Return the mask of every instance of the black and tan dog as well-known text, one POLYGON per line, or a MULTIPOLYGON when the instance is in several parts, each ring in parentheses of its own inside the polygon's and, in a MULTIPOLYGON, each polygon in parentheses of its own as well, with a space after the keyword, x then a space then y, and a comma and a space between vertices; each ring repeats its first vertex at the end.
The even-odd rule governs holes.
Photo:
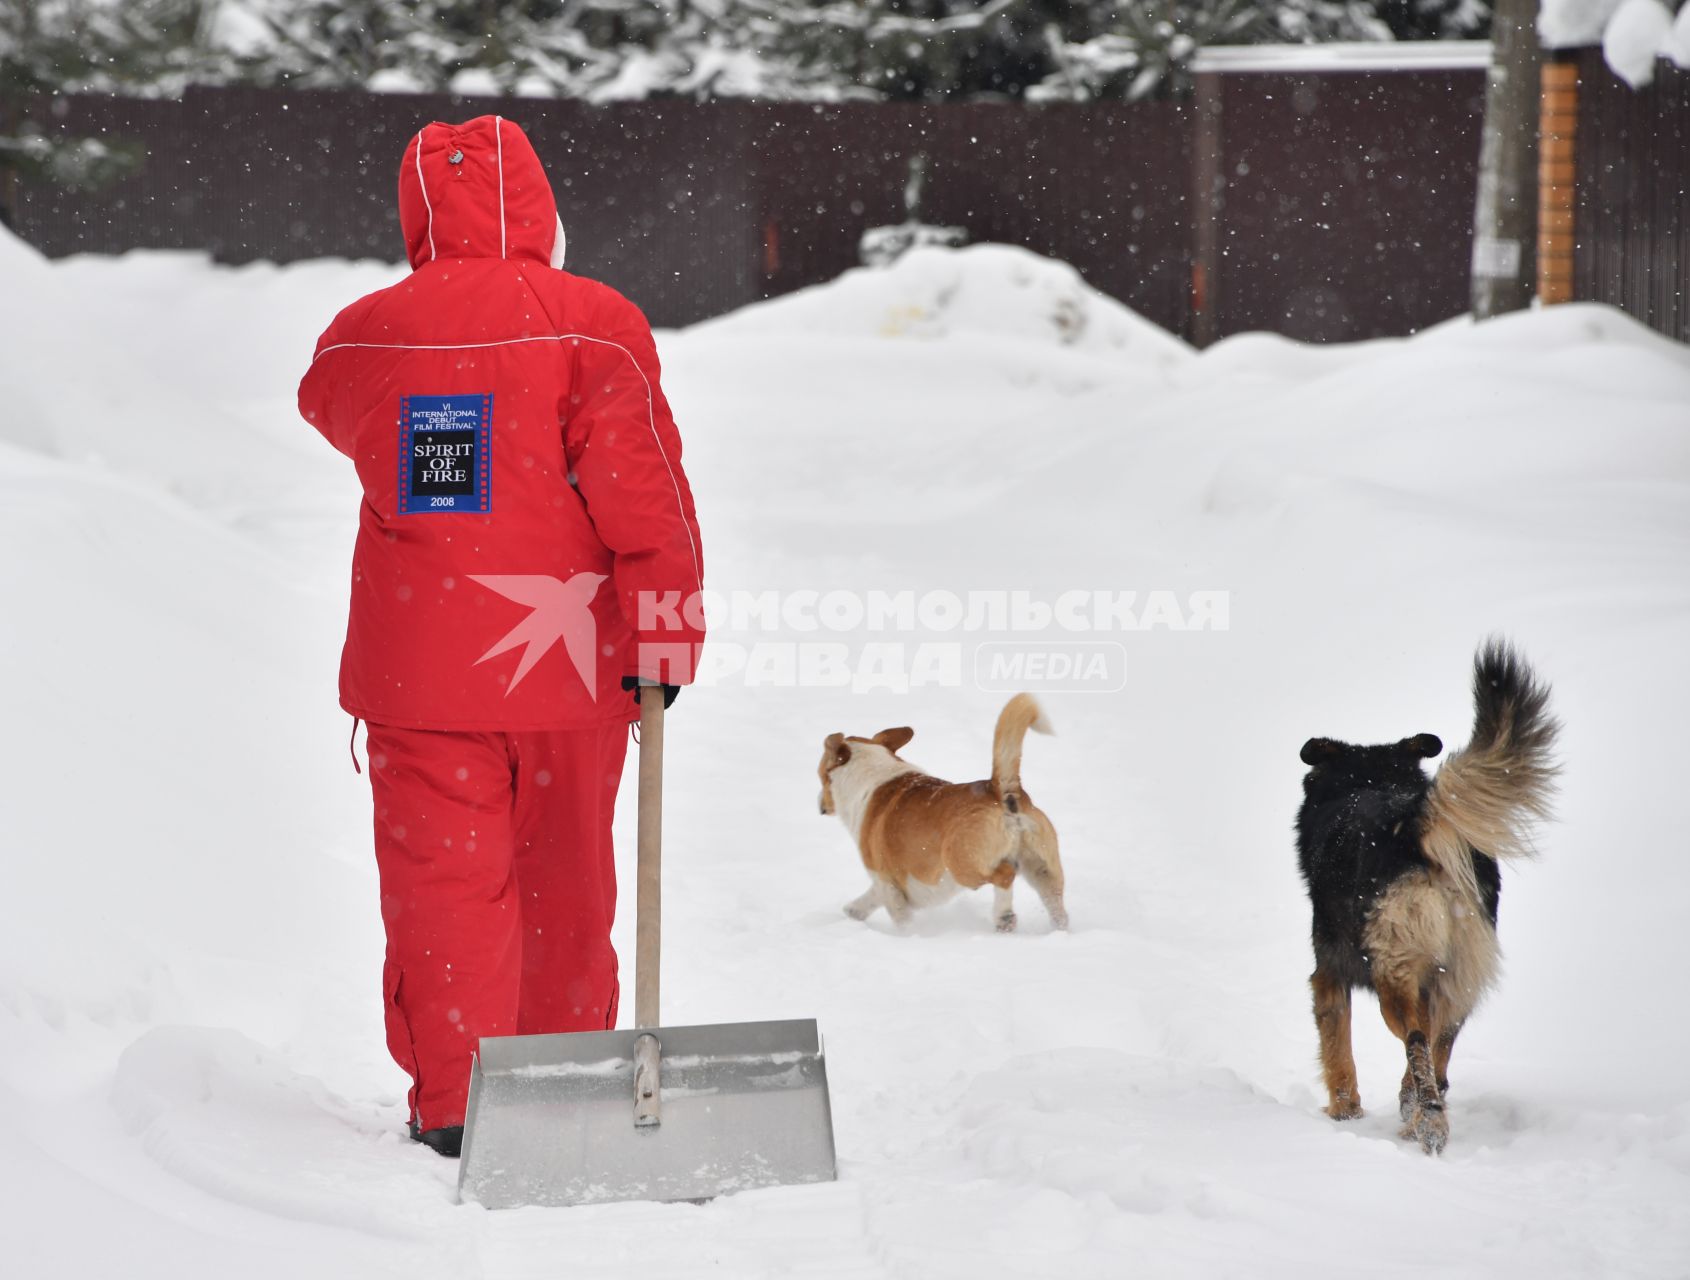
POLYGON ((1300 865, 1313 909, 1313 994, 1330 1115, 1340 1121, 1362 1115, 1351 1043, 1351 991, 1358 986, 1376 991, 1385 1023, 1406 1046, 1407 1066, 1399 1095, 1404 1137, 1416 1138, 1427 1152, 1442 1151, 1449 1133, 1444 1107, 1450 1055, 1459 1031, 1497 975, 1500 960, 1495 928, 1500 887, 1498 859, 1529 855, 1532 822, 1547 817, 1557 767, 1551 758, 1558 727, 1547 711, 1548 691, 1507 644, 1494 640, 1479 650, 1474 666, 1475 722, 1471 741, 1428 779, 1419 762, 1442 751, 1440 739, 1425 733, 1388 746, 1357 746, 1315 737, 1302 747, 1305 798, 1297 822, 1300 865))

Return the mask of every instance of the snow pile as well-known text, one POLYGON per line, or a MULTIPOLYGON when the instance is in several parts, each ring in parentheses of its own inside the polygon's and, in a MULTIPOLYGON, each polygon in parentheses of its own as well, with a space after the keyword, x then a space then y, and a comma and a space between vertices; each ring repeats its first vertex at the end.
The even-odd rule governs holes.
MULTIPOLYGON (((915 725, 909 756, 954 779, 981 776, 1001 695, 964 686, 860 693, 727 676, 683 694, 670 727, 665 1000, 673 1022, 817 1016, 826 1035, 843 1180, 833 1186, 754 1193, 710 1204, 491 1214, 452 1203, 453 1166, 402 1139, 403 1082, 382 1045, 380 929, 365 780, 353 775, 333 685, 359 495, 349 467, 293 415, 293 388, 322 323, 393 269, 341 264, 223 269, 183 254, 41 264, 0 233, 10 411, 0 419, 4 697, 5 894, 0 896, 0 1180, 10 1269, 20 1275, 432 1277, 572 1275, 1098 1276, 1341 1276, 1378 1264, 1412 1274, 1675 1277, 1690 1254, 1690 1038, 1676 977, 1690 968, 1679 813, 1690 635, 1690 353, 1609 310, 1580 305, 1351 347, 1317 349, 1249 334, 1197 355, 1032 255, 988 248, 922 255, 660 340, 719 590, 1230 591, 1228 631, 1109 631, 1128 656, 1126 688, 1045 697, 1059 736, 1029 741, 1022 776, 1061 830, 1074 932, 1057 935, 1027 900, 1019 935, 996 936, 979 895, 934 909, 904 934, 840 914, 863 877, 840 823, 816 815, 813 765, 825 733, 915 725), (1469 654, 1494 629, 1515 637, 1550 681, 1567 730, 1561 820, 1543 832, 1541 860, 1506 872, 1501 929, 1509 973, 1455 1051, 1449 1153, 1431 1161, 1395 1138, 1401 1051, 1364 998, 1354 1028, 1367 1118, 1341 1128, 1320 1115, 1306 920, 1290 837, 1306 736, 1465 738, 1469 654)), ((826 634, 848 645, 971 637, 862 631, 826 634)), ((718 649, 785 638, 724 627, 718 649)))
POLYGON ((1569 48, 1601 43, 1608 66, 1635 90, 1652 83, 1657 58, 1669 58, 1677 67, 1690 69, 1690 4, 1681 4, 1675 20, 1669 0, 1542 0, 1538 24, 1539 35, 1549 48, 1569 48))
POLYGON ((1013 246, 984 244, 953 251, 937 247, 917 247, 887 266, 855 269, 831 284, 814 287, 697 327, 700 334, 741 336, 793 334, 938 340, 964 336, 1001 341, 1008 350, 1050 345, 1090 356, 1118 357, 1140 367, 1171 371, 1192 356, 1190 347, 1085 283, 1074 268, 1013 246))

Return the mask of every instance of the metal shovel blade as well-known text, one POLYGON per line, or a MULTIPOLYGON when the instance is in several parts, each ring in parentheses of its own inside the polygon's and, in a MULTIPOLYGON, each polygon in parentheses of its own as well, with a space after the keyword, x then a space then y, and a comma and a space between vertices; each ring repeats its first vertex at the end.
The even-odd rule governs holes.
POLYGON ((661 1122, 648 1127, 635 1127, 634 1059, 639 1030, 484 1038, 474 1062, 459 1179, 460 1198, 490 1208, 576 1205, 626 1200, 700 1200, 752 1188, 831 1181, 837 1176, 824 1054, 813 1019, 652 1029, 661 1051, 661 1122))

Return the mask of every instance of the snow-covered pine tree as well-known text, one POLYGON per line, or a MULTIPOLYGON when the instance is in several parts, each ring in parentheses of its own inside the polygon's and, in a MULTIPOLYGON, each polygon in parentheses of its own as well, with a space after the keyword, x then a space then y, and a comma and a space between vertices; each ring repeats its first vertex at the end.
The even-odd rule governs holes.
POLYGON ((1189 59, 1205 44, 1482 34, 1492 0, 1104 0, 7 0, 0 22, 38 44, 59 40, 66 51, 37 66, 39 75, 11 72, 3 89, 14 96, 70 88, 172 94, 191 81, 620 99, 656 96, 946 100, 986 97, 1087 98, 1162 95, 1183 91, 1189 59))
POLYGON ((1382 41, 1396 38, 1390 25, 1381 14, 1381 8, 1397 0, 1278 0, 1264 24, 1263 39, 1293 43, 1318 43, 1340 41, 1382 41))
POLYGON ((800 87, 805 96, 866 96, 902 100, 936 100, 956 97, 1015 93, 1028 82, 1026 13, 1038 6, 1035 0, 781 0, 726 0, 724 18, 757 59, 775 69, 777 79, 800 87))
POLYGON ((1369 7, 1376 10, 1378 19, 1386 25, 1396 40, 1479 39, 1489 36, 1493 9, 1493 0, 1371 0, 1369 7))
POLYGON ((1263 25, 1262 9, 1250 0, 1099 0, 1091 5, 1085 29, 1093 33, 1075 40, 1053 25, 1047 36, 1054 69, 1028 96, 1037 100, 1138 99, 1184 93, 1189 87, 1189 66, 1198 51, 1209 44, 1248 43, 1260 36, 1263 25))
POLYGON ((732 27, 738 0, 447 0, 223 0, 213 42, 238 56, 238 78, 258 83, 320 87, 362 85, 378 89, 590 98, 640 97, 686 91, 721 42, 721 31, 732 27))
POLYGON ((436 23, 446 29, 461 51, 447 84, 458 92, 496 92, 590 98, 605 96, 646 97, 637 84, 622 94, 610 87, 624 75, 640 80, 649 75, 658 85, 679 70, 665 54, 668 43, 696 34, 700 20, 686 0, 520 0, 516 3, 491 3, 487 0, 435 0, 436 23))
POLYGON ((475 58, 478 41, 464 38, 452 4, 436 0, 209 0, 204 32, 210 55, 221 60, 226 79, 275 87, 331 88, 360 86, 391 89, 444 90, 455 66, 475 58))
POLYGON ((1137 98, 1185 93, 1189 87, 1189 66, 1198 51, 1208 45, 1278 42, 1302 43, 1477 37, 1488 32, 1492 0, 1278 0, 1266 6, 1249 0, 1079 0, 1069 7, 1079 18, 1051 23, 1045 34, 1054 68, 1027 96, 1037 99, 1137 98))

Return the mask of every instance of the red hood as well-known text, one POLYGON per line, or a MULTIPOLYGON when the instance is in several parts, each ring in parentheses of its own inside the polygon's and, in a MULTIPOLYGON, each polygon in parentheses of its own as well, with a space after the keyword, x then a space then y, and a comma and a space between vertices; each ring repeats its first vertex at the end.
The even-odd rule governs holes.
POLYGON ((399 211, 409 259, 414 269, 438 258, 527 258, 554 265, 554 246, 562 248, 562 231, 553 194, 539 160, 523 130, 514 123, 489 114, 460 124, 430 123, 414 136, 406 149, 399 174, 399 211))

